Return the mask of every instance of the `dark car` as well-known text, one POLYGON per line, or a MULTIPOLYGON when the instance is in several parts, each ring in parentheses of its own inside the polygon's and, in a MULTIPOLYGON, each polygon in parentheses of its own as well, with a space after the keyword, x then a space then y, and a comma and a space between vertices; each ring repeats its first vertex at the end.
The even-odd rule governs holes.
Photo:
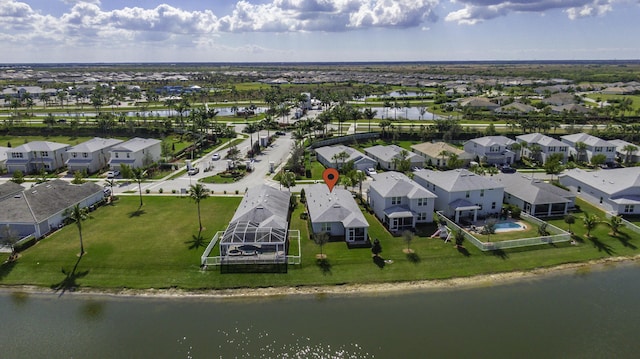
POLYGON ((503 173, 516 173, 516 169, 508 166, 504 166, 499 170, 503 173))

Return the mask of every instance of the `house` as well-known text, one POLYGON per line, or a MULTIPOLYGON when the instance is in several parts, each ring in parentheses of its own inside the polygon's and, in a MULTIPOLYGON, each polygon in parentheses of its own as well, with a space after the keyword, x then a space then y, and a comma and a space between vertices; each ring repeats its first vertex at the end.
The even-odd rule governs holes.
POLYGON ((333 188, 333 191, 329 191, 328 186, 324 183, 309 185, 306 193, 306 205, 313 233, 327 232, 330 237, 344 239, 349 245, 369 244, 368 233, 369 224, 349 191, 338 188, 333 188))
POLYGON ((543 99, 541 103, 547 104, 545 105, 559 106, 571 104, 575 104, 577 102, 576 99, 577 96, 571 93, 561 92, 562 93, 557 93, 543 99))
POLYGON ((66 158, 66 151, 71 147, 67 144, 45 141, 33 141, 8 150, 6 165, 9 174, 19 170, 25 174, 32 173, 36 173, 42 170, 52 172, 64 167, 66 158))
POLYGON ((318 161, 326 167, 340 169, 344 163, 351 161, 354 163, 355 169, 363 171, 368 168, 376 168, 376 161, 373 159, 352 148, 342 145, 336 145, 334 146, 328 146, 320 147, 315 149, 318 161), (338 158, 339 154, 344 152, 345 154, 344 158, 338 158))
POLYGON ((125 164, 132 168, 141 168, 146 167, 160 159, 161 153, 161 141, 156 139, 146 139, 137 137, 113 146, 109 152, 110 158, 108 163, 110 168, 114 170, 121 170, 121 165, 125 164))
POLYGON ((32 235, 38 238, 43 236, 62 225, 64 220, 67 216, 65 212, 72 207, 78 204, 83 208, 91 206, 104 199, 103 188, 91 181, 80 185, 75 185, 63 180, 56 179, 17 192, 13 190, 11 195, 0 197, 0 208, 4 208, 0 213, 0 227, 8 226, 15 235, 21 238, 32 235))
POLYGON ((514 162, 516 158, 516 154, 510 150, 510 146, 516 142, 504 136, 486 136, 484 137, 472 139, 464 143, 464 150, 469 153, 478 157, 482 162, 485 158, 486 163, 491 164, 510 164, 514 162))
POLYGON ((389 170, 396 170, 397 168, 398 161, 408 159, 410 167, 423 167, 425 163, 425 158, 419 155, 395 145, 384 146, 380 145, 369 147, 364 149, 366 155, 374 159, 382 169, 389 170))
POLYGON ((428 166, 447 167, 450 154, 455 154, 462 162, 462 166, 468 166, 475 156, 460 149, 455 147, 444 142, 426 142, 420 144, 412 145, 411 147, 413 151, 425 158, 425 164, 428 166))
POLYGON ((599 138, 585 133, 576 133, 578 134, 573 134, 561 136, 561 141, 569 145, 570 147, 570 154, 575 156, 576 160, 590 162, 593 156, 599 154, 603 154, 607 157, 605 163, 614 163, 616 154, 616 145, 614 144, 599 138), (577 143, 585 143, 585 150, 580 152, 577 147, 577 143))
POLYGON ((92 139, 70 148, 67 152, 67 159, 66 163, 68 171, 72 173, 76 171, 85 171, 88 173, 94 173, 104 168, 108 165, 111 148, 123 142, 122 140, 114 139, 105 139, 96 137, 92 139))
POLYGON ((5 169, 6 171, 6 164, 8 152, 11 149, 8 147, 4 147, 0 146, 0 173, 2 173, 5 169))
POLYGON ((568 170, 559 176, 560 183, 581 198, 614 214, 640 214, 640 167, 631 167, 614 169, 593 171, 587 171, 580 169, 574 169, 568 170))
MULTIPOLYGON (((616 154, 619 159, 620 157, 620 162, 625 163, 631 163, 631 164, 640 162, 640 146, 623 140, 617 139, 612 140, 607 141, 616 146, 616 154), (635 146, 636 150, 628 152, 625 149, 626 146, 635 146)), ((0 157, 2 150, 0 147, 0 157)))
POLYGON ((562 154, 562 163, 566 163, 568 158, 569 151, 569 147, 567 144, 546 135, 539 133, 530 133, 528 134, 516 136, 516 142, 523 145, 521 151, 525 156, 540 162, 545 163, 550 156, 556 153, 562 154), (538 149, 538 151, 533 149, 538 149))
POLYGON ((518 102, 514 102, 507 105, 502 106, 495 109, 494 110, 495 113, 504 114, 525 114, 535 112, 536 108, 530 105, 525 104, 518 102))
POLYGON ((452 218, 458 223, 462 217, 474 222, 478 220, 478 215, 485 216, 500 213, 504 194, 504 186, 490 178, 478 175, 465 169, 456 169, 447 171, 441 171, 423 170, 414 172, 413 180, 437 196, 434 207, 435 211, 442 211, 447 217, 452 218))
POLYGON ((563 104, 565 105, 550 106, 551 113, 556 114, 570 113, 573 114, 587 114, 591 112, 591 110, 583 105, 579 104, 563 104))
POLYGON ((466 108, 471 108, 481 110, 488 110, 493 111, 500 106, 493 102, 488 99, 479 97, 472 97, 461 100, 459 103, 461 107, 466 108))
POLYGON ((518 207, 524 212, 537 217, 566 215, 568 210, 575 207, 575 194, 561 188, 534 178, 528 175, 512 174, 497 174, 492 179, 504 186, 504 203, 514 205, 518 207))
POLYGON ((286 254, 288 243, 289 212, 290 194, 263 184, 256 187, 249 188, 246 193, 220 240, 220 255, 222 259, 222 264, 244 263, 248 260, 265 263, 286 263, 286 254))
POLYGON ((390 171, 372 176, 374 180, 370 185, 368 192, 367 199, 368 203, 373 210, 377 218, 392 232, 413 228, 419 223, 429 223, 433 222, 433 215, 436 195, 430 192, 402 173, 390 171))

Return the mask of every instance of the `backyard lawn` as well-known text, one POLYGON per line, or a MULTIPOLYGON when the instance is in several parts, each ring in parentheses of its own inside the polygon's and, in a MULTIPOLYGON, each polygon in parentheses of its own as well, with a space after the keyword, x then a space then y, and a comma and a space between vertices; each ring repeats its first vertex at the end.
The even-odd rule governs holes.
MULTIPOLYGON (((610 230, 604 224, 592 231, 593 238, 586 239, 579 212, 573 228, 579 245, 562 244, 483 253, 468 242, 460 251, 451 244, 429 237, 435 230, 435 225, 425 226, 408 245, 402 237, 393 237, 371 214, 364 212, 370 224, 369 235, 380 240, 383 250, 379 259, 374 259, 369 248, 349 249, 344 242, 330 242, 321 249, 327 256, 326 262, 318 263, 314 257, 321 250, 309 237, 307 223, 299 217, 305 208, 300 203, 291 218, 291 228, 301 231, 302 265, 289 267, 288 273, 244 273, 222 274, 217 267, 202 271, 199 267, 201 254, 216 231, 224 230, 240 201, 241 197, 210 197, 201 202, 204 240, 197 240, 198 224, 196 204, 187 198, 167 196, 143 196, 144 206, 138 210, 138 196, 121 196, 115 205, 102 207, 92 213, 92 218, 83 222, 83 234, 86 256, 78 258, 79 244, 77 226, 69 225, 23 252, 17 262, 0 265, 0 285, 36 285, 45 287, 126 288, 169 288, 196 289, 343 284, 406 281, 470 276, 480 274, 524 270, 614 256, 637 256, 640 240, 625 231, 617 238, 609 235, 610 230), (409 246, 415 253, 409 256, 402 251, 409 246)), ((580 210, 595 213, 593 209, 579 200, 580 210)), ((568 228, 563 219, 551 221, 560 228, 568 228)), ((292 245, 291 250, 297 252, 297 245, 292 245)))

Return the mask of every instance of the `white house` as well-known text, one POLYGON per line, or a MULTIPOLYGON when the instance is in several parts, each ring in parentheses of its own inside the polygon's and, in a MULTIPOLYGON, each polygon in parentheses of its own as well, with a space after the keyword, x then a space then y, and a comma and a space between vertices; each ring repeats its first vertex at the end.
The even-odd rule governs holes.
POLYGON ((603 154, 607 157, 605 163, 614 163, 616 154, 616 145, 614 144, 599 138, 585 133, 574 134, 561 136, 561 141, 569 145, 570 147, 570 154, 573 154, 576 158, 576 160, 583 160, 590 162, 594 155, 603 154), (584 153, 580 153, 576 147, 576 144, 580 142, 586 144, 586 149, 584 153))
POLYGON ((545 163, 550 156, 557 153, 562 154, 562 163, 566 163, 569 153, 569 145, 551 137, 540 133, 530 133, 528 134, 516 136, 516 142, 522 145, 526 144, 521 151, 524 156, 528 157, 540 162, 545 163), (535 145, 539 150, 539 152, 533 151, 535 145))
POLYGON ((161 141, 156 139, 151 139, 137 138, 137 137, 112 147, 110 151, 109 168, 116 170, 120 170, 122 164, 125 164, 132 168, 142 168, 150 165, 150 164, 159 160, 161 156, 161 141))
POLYGON ((71 147, 67 144, 45 141, 33 141, 11 149, 7 153, 7 159, 6 164, 8 172, 12 173, 20 169, 24 174, 31 173, 36 173, 41 170, 50 172, 55 171, 60 168, 64 167, 66 159, 66 151, 71 147))
POLYGON ((484 158, 488 164, 510 164, 514 162, 516 158, 516 154, 510 150, 510 146, 516 142, 504 136, 486 136, 484 137, 472 139, 464 143, 464 150, 469 153, 475 156, 478 156, 481 161, 484 158))
POLYGON ((32 187, 0 199, 0 208, 4 208, 0 213, 0 227, 8 225, 13 233, 21 238, 31 235, 39 238, 59 227, 67 216, 66 210, 78 204, 83 208, 93 205, 104 198, 103 188, 91 181, 80 185, 73 185, 66 181, 56 179, 32 187))
POLYGON ((593 171, 587 171, 580 169, 574 169, 568 170, 559 176, 560 183, 568 188, 579 197, 614 214, 640 214, 640 167, 631 167, 627 168, 623 168, 593 171))
POLYGON ((368 230, 369 224, 349 191, 335 187, 331 193, 325 183, 316 184, 310 185, 306 191, 306 204, 313 233, 326 232, 332 237, 344 238, 347 244, 363 244, 368 243, 368 230))
POLYGON ((510 204, 519 207, 522 211, 531 215, 540 217, 551 216, 557 216, 567 214, 568 210, 575 207, 575 194, 561 188, 534 178, 528 175, 514 174, 497 174, 491 178, 504 186, 504 203, 510 204))
POLYGON ((441 171, 423 170, 414 172, 414 181, 436 195, 434 210, 442 212, 457 222, 463 217, 475 222, 479 216, 485 216, 501 213, 505 186, 487 177, 478 175, 465 169, 457 169, 448 171, 441 171))
POLYGON ((6 169, 6 165, 8 150, 10 150, 10 148, 8 147, 4 147, 0 146, 0 173, 6 169))
MULTIPOLYGON (((640 146, 620 139, 613 140, 609 140, 610 143, 616 146, 616 155, 620 158, 621 162, 626 163, 636 163, 640 162, 640 146), (624 148, 629 145, 635 146, 636 150, 628 153, 624 148), (629 157, 627 160, 627 155, 629 157)), ((1 155, 1 149, 0 147, 0 157, 1 155)))
POLYGON ((416 224, 433 222, 433 215, 436 195, 430 192, 402 173, 390 171, 378 174, 372 176, 374 180, 370 185, 367 198, 369 204, 378 219, 391 231, 399 231, 404 229, 415 228, 416 224))
POLYGON ((110 155, 110 150, 115 146, 123 142, 122 140, 114 139, 107 139, 95 137, 78 145, 71 147, 67 152, 67 159, 66 163, 68 171, 72 173, 76 171, 85 171, 88 173, 94 173, 108 166, 110 155))
POLYGON ((335 168, 340 169, 344 163, 351 161, 354 162, 355 169, 361 170, 363 171, 368 168, 376 168, 376 161, 368 156, 350 147, 342 145, 336 145, 334 146, 327 146, 316 148, 315 151, 317 155, 317 160, 327 168, 335 168), (346 154, 345 158, 339 159, 336 157, 343 152, 346 154))
POLYGON ((396 145, 382 146, 384 145, 378 145, 370 147, 364 149, 365 154, 377 161, 381 168, 387 170, 397 170, 397 161, 406 159, 403 156, 403 150, 407 160, 409 160, 410 167, 423 167, 425 163, 425 158, 415 153, 406 150, 396 145))

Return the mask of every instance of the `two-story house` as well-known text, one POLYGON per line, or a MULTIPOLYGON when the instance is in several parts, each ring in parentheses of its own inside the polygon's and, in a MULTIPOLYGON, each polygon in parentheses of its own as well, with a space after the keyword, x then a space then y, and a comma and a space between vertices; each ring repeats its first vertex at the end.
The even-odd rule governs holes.
POLYGON ((9 149, 7 156, 6 166, 9 173, 12 173, 18 170, 25 174, 32 173, 37 173, 42 170, 49 172, 55 171, 60 168, 64 167, 66 159, 66 151, 71 147, 67 144, 45 141, 33 141, 17 147, 9 149))
POLYGON ((161 141, 156 139, 151 139, 137 138, 137 137, 112 147, 110 151, 109 167, 114 170, 120 170, 122 165, 125 164, 132 168, 143 168, 159 160, 161 156, 161 141))
POLYGON ((305 193, 307 209, 313 233, 325 232, 329 234, 331 238, 335 238, 344 239, 348 245, 359 245, 368 243, 368 230, 369 224, 349 191, 335 187, 331 192, 325 183, 309 185, 305 193))
POLYGON ((123 142, 122 140, 114 139, 106 139, 97 137, 72 147, 67 152, 67 159, 66 163, 68 171, 72 173, 76 171, 85 171, 88 173, 94 173, 106 167, 109 162, 111 148, 123 142))
POLYGON ((574 134, 561 136, 561 141, 569 145, 570 147, 570 154, 574 155, 577 161, 581 161, 590 162, 594 155, 603 154, 607 157, 605 163, 614 163, 616 155, 616 145, 613 143, 585 133, 574 134), (578 144, 579 143, 584 143, 584 147, 582 150, 578 144))
POLYGON ((562 163, 566 163, 569 153, 569 145, 558 140, 540 133, 530 133, 527 134, 516 136, 516 142, 522 145, 521 151, 524 156, 540 162, 545 163, 550 156, 557 153, 562 155, 562 163))
POLYGON ((365 154, 377 161, 380 168, 387 170, 398 170, 398 162, 402 160, 409 160, 409 167, 423 167, 425 163, 425 158, 415 153, 406 150, 396 145, 382 146, 384 145, 378 145, 370 147, 364 149, 365 154))
POLYGON ((370 185, 368 192, 367 199, 368 203, 373 210, 377 218, 392 232, 413 228, 419 223, 429 223, 433 222, 433 215, 436 195, 432 193, 402 173, 392 171, 373 175, 374 180, 370 185))
POLYGON ((474 222, 478 220, 478 215, 485 216, 501 213, 505 186, 485 176, 478 175, 465 169, 456 169, 448 171, 441 171, 423 170, 414 172, 414 180, 423 187, 437 196, 434 207, 435 211, 442 211, 447 217, 452 218, 457 222, 464 218, 474 222))
POLYGON ((464 143, 464 151, 478 157, 481 161, 485 161, 489 164, 512 164, 516 159, 516 154, 510 150, 510 146, 516 142, 504 136, 486 136, 484 137, 472 139, 464 143))

